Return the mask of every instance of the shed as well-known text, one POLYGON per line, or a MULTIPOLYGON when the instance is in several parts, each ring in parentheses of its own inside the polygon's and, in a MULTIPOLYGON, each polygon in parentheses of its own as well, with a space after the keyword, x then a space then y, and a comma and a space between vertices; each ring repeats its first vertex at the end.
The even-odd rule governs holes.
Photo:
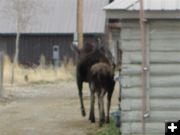
MULTIPOLYGON (((65 58, 74 58, 73 52, 71 51, 70 46, 73 40, 73 35, 76 31, 76 30, 77 0, 27 0, 31 4, 27 5, 28 9, 22 9, 23 13, 22 14, 29 17, 28 19, 29 21, 24 29, 22 29, 21 33, 19 59, 20 63, 24 64, 31 63, 38 64, 41 54, 45 55, 46 61, 47 63, 51 63, 52 59, 52 51, 54 45, 58 45, 60 49, 60 57, 62 61, 65 58), (34 5, 31 9, 32 4, 34 5)), ((105 32, 105 14, 102 9, 106 5, 109 3, 109 0, 84 0, 83 5, 83 20, 84 28, 83 26, 84 34, 84 42, 92 42, 99 36, 104 36, 105 32)), ((15 44, 16 22, 16 18, 14 13, 11 7, 11 0, 1 0, 0 3, 0 50, 4 50, 9 56, 13 57, 15 50, 15 44)))
POLYGON ((142 75, 143 71, 141 67, 142 59, 140 37, 139 12, 139 4, 138 0, 116 0, 105 7, 106 13, 106 18, 111 19, 119 19, 121 24, 121 28, 119 40, 123 53, 122 59, 121 86, 121 123, 122 123, 121 128, 122 135, 142 135, 145 128, 145 135, 165 135, 165 121, 176 121, 180 119, 180 48, 180 0, 144 0, 144 5, 146 22, 145 29, 146 30, 145 39, 146 50, 147 72, 146 80, 147 82, 145 94, 145 98, 143 98, 142 84, 143 86, 142 75), (146 113, 142 112, 144 106, 146 109, 146 113))

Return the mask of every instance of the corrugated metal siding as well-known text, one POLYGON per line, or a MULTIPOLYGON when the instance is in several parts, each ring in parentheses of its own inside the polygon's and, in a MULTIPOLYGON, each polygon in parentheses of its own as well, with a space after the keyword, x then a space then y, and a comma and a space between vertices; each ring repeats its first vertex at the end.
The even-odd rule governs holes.
POLYGON ((85 33, 86 31, 90 33, 93 33, 93 31, 97 31, 96 30, 104 32, 105 24, 105 11, 104 13, 103 8, 106 4, 107 6, 108 0, 84 0, 84 29, 85 33))
MULTIPOLYGON (((179 102, 180 92, 179 88, 180 86, 180 59, 179 55, 180 47, 180 33, 179 35, 180 27, 180 21, 164 21, 151 20, 147 23, 149 31, 147 40, 150 50, 149 56, 150 58, 150 65, 149 69, 150 73, 150 86, 149 93, 150 99, 149 103, 150 107, 150 116, 146 120, 146 131, 147 135, 164 135, 165 129, 165 121, 177 121, 180 117, 180 106, 179 102)), ((140 41, 140 30, 138 21, 122 21, 122 30, 121 37, 123 53, 122 68, 122 100, 121 104, 122 114, 121 113, 122 119, 122 135, 142 135, 142 125, 141 121, 142 113, 142 82, 141 75, 142 71, 141 66, 142 61, 140 41)))
MULTIPOLYGON (((38 7, 34 9, 32 9, 34 14, 31 18, 30 21, 31 23, 26 26, 26 30, 21 31, 24 33, 74 33, 76 29, 76 0, 40 0, 34 1, 36 0, 29 0, 31 1, 38 5, 38 7)), ((108 4, 108 0, 84 0, 84 32, 87 33, 104 33, 105 21, 105 14, 103 10, 102 10, 104 6, 108 4)), ((6 4, 12 0, 1 0, 0 3, 0 33, 15 33, 16 31, 16 23, 15 18, 14 20, 12 16, 7 16, 7 14, 2 11, 6 8, 6 4)), ((11 11, 11 9, 8 10, 11 11)))
MULTIPOLYGON (((31 65, 35 64, 39 64, 40 55, 43 54, 46 58, 46 60, 47 64, 52 63, 52 51, 53 45, 58 45, 60 49, 60 58, 63 62, 64 59, 73 59, 74 61, 74 53, 71 49, 71 45, 73 40, 73 36, 72 34, 64 35, 35 35, 31 34, 33 35, 22 35, 20 40, 19 55, 19 62, 22 64, 26 64, 31 66, 31 65)), ((0 50, 3 50, 12 60, 15 50, 15 35, 1 35, 0 38, 0 50)), ((94 42, 98 35, 84 35, 84 42, 90 42, 88 43, 94 42)))
MULTIPOLYGON (((144 0, 144 9, 147 10, 173 10, 171 11, 176 10, 180 10, 180 0, 144 0)), ((115 1, 105 7, 105 9, 110 10, 114 9, 115 10, 138 10, 140 9, 138 0, 115 0, 115 1)))

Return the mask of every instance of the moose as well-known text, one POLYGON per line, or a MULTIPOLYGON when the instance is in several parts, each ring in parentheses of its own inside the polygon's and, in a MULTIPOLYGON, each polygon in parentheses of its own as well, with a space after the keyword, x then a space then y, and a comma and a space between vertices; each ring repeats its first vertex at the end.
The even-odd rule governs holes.
MULTIPOLYGON (((72 46, 76 53, 78 57, 78 59, 76 69, 76 79, 79 95, 81 110, 81 112, 82 116, 86 116, 86 113, 83 101, 83 91, 82 93, 83 86, 83 82, 89 82, 91 73, 91 69, 92 65, 99 63, 99 62, 106 63, 109 65, 112 65, 113 61, 112 55, 110 51, 99 42, 98 43, 97 45, 93 45, 89 43, 86 43, 82 49, 80 49, 76 46, 72 46)), ((89 115, 89 120, 91 120, 91 122, 94 122, 91 117, 91 115, 89 115)))
POLYGON ((104 103, 103 99, 106 93, 107 93, 107 113, 106 122, 109 123, 109 114, 111 103, 111 99, 114 89, 115 84, 114 77, 114 66, 107 63, 99 62, 99 63, 92 65, 91 69, 90 70, 90 75, 89 84, 91 93, 91 97, 90 114, 90 120, 91 122, 95 122, 94 108, 95 98, 95 93, 97 94, 98 100, 99 116, 100 120, 99 121, 99 125, 100 127, 104 124, 105 120, 104 103))

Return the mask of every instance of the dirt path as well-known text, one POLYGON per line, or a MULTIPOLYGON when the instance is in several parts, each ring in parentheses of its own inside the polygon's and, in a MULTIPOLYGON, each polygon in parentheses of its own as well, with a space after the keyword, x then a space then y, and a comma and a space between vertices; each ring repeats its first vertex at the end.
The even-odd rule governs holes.
MULTIPOLYGON (((11 101, 5 102, 0 101, 0 135, 93 135, 97 128, 97 124, 91 124, 88 120, 88 115, 84 118, 80 116, 79 101, 76 86, 74 82, 62 82, 64 83, 54 84, 41 85, 14 87, 6 87, 6 92, 13 94, 11 101)), ((86 106, 86 111, 89 115, 89 91, 87 85, 84 91, 84 99, 86 106)), ((113 98, 113 103, 112 110, 117 108, 117 101, 118 89, 116 89, 113 98)))

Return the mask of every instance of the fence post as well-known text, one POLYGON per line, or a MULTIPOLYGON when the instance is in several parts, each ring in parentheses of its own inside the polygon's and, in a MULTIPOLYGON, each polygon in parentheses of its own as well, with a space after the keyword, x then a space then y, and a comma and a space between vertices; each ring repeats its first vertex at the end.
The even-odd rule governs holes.
POLYGON ((3 56, 3 52, 0 52, 0 97, 3 97, 4 96, 3 89, 3 70, 4 64, 3 59, 4 61, 3 56))

